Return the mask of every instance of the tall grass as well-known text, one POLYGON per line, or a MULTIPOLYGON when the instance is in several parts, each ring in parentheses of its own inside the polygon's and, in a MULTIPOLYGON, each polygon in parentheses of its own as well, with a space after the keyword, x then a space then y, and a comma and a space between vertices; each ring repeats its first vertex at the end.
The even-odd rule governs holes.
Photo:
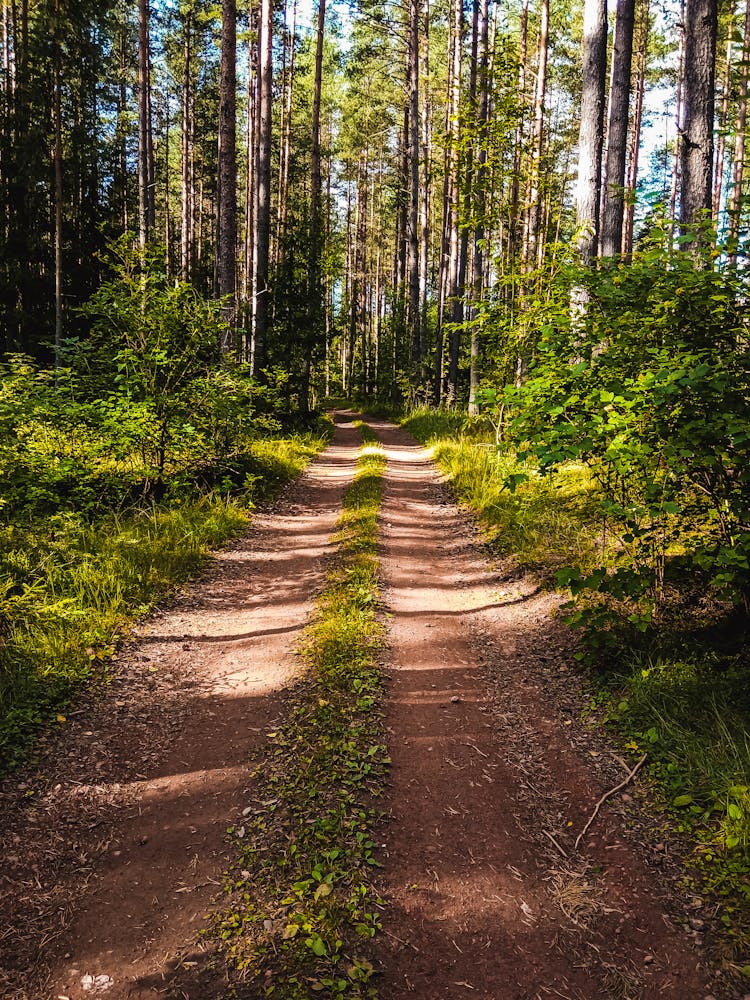
POLYGON ((465 415, 454 411, 416 410, 401 423, 405 429, 431 450, 432 457, 449 482, 458 500, 473 511, 495 551, 546 577, 562 566, 573 563, 586 567, 593 564, 601 538, 601 511, 592 478, 583 465, 571 465, 549 476, 540 476, 527 464, 519 463, 512 449, 497 450, 491 429, 480 422, 467 422, 465 415), (521 475, 529 477, 512 488, 512 477, 521 475))
POLYGON ((258 441, 251 445, 246 458, 254 471, 242 487, 227 495, 232 484, 222 483, 203 495, 187 494, 164 503, 123 512, 105 512, 93 522, 69 512, 59 513, 44 522, 0 528, 0 773, 6 772, 27 754, 36 727, 63 711, 79 686, 91 678, 105 674, 107 659, 121 634, 171 588, 191 577, 201 566, 208 551, 240 533, 248 524, 254 503, 272 496, 283 483, 294 477, 325 444, 324 436, 300 435, 290 438, 258 441))

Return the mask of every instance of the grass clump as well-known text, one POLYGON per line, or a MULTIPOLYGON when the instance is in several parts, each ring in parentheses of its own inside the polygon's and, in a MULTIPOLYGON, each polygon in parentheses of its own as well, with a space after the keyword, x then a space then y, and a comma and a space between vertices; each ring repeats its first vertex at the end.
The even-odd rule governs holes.
POLYGON ((750 694, 747 660, 741 655, 724 656, 711 649, 698 650, 686 643, 681 653, 633 651, 621 657, 613 674, 592 673, 592 693, 587 715, 609 729, 624 749, 634 756, 648 752, 650 773, 659 804, 669 818, 667 827, 688 842, 685 891, 715 900, 711 907, 719 917, 718 949, 723 959, 740 969, 750 965, 750 694))
POLYGON ((381 711, 381 676, 377 661, 384 631, 377 615, 377 519, 385 457, 369 427, 360 425, 364 442, 355 479, 346 495, 335 538, 337 553, 302 650, 310 671, 292 693, 287 721, 269 735, 271 751, 256 774, 258 789, 255 803, 247 808, 243 827, 232 829, 241 855, 229 888, 233 904, 217 921, 216 930, 238 978, 257 984, 258 995, 288 1000, 319 996, 376 997, 368 945, 380 927, 379 911, 382 904, 371 878, 377 864, 374 837, 380 815, 377 804, 389 762, 381 711))
POLYGON ((500 555, 513 558, 522 567, 532 569, 545 578, 551 578, 555 570, 573 563, 586 566, 594 563, 601 533, 597 523, 601 515, 594 485, 586 468, 579 464, 571 464, 545 477, 536 474, 530 464, 519 462, 510 447, 496 448, 494 436, 489 424, 468 420, 461 412, 420 409, 410 414, 401 422, 404 428, 431 450, 434 461, 447 477, 457 499, 474 513, 493 548, 500 555))
POLYGON ((35 519, 0 525, 0 775, 20 763, 29 752, 36 729, 50 720, 64 721, 64 712, 81 683, 106 675, 106 662, 121 634, 159 598, 198 571, 208 551, 240 533, 247 524, 255 502, 272 497, 282 484, 295 476, 324 445, 328 434, 319 433, 252 442, 242 460, 247 470, 234 482, 225 479, 205 491, 183 479, 162 501, 94 516, 62 509, 43 521, 35 519))

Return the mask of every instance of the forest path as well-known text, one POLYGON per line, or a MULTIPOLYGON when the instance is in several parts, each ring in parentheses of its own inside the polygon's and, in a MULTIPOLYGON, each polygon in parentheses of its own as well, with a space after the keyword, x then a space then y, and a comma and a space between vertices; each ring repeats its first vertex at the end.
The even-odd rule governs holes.
MULTIPOLYGON (((566 711, 550 690, 571 652, 550 613, 556 601, 524 580, 509 580, 487 562, 468 520, 460 514, 424 450, 392 423, 372 421, 388 455, 381 520, 382 569, 390 632, 387 714, 393 765, 389 798, 393 820, 383 827, 383 889, 390 900, 377 946, 380 1000, 547 1000, 702 999, 718 995, 687 935, 672 925, 660 881, 625 834, 617 808, 605 807, 578 855, 572 845, 601 793, 623 773, 613 761, 609 776, 593 766, 590 751, 571 742, 566 711)), ((264 734, 283 710, 279 691, 295 674, 293 650, 323 576, 329 538, 354 469, 359 434, 341 414, 333 444, 270 514, 257 516, 246 538, 217 557, 208 575, 148 622, 141 637, 122 655, 107 697, 85 707, 50 744, 38 778, 0 794, 0 901, 7 919, 0 935, 0 995, 37 1000, 171 996, 198 1000, 225 995, 221 984, 202 972, 204 955, 195 940, 229 859, 224 830, 240 813, 252 781, 246 760, 264 747, 264 734), (48 960, 51 972, 33 986, 25 973, 48 960)))
MULTIPOLYGON (((0 899, 5 919, 0 939, 0 997, 43 998, 106 996, 109 1000, 153 996, 163 991, 176 961, 202 959, 195 942, 227 864, 226 828, 240 814, 250 782, 249 754, 264 744, 266 731, 281 711, 278 692, 293 678, 297 667, 294 651, 325 573, 325 560, 345 489, 353 478, 360 438, 349 414, 338 414, 333 442, 269 512, 256 514, 249 532, 236 544, 216 555, 203 578, 189 587, 169 607, 150 616, 135 642, 121 654, 106 696, 82 708, 53 739, 34 778, 5 788, 0 795, 0 847, 5 858, 0 877, 0 899)), ((206 983, 190 996, 222 995, 206 983)))
POLYGON ((545 678, 563 669, 569 650, 557 645, 560 626, 550 617, 556 599, 540 593, 527 581, 508 581, 488 564, 465 517, 460 514, 423 449, 393 424, 370 421, 386 450, 388 462, 381 516, 382 572, 389 619, 391 676, 386 717, 392 743, 392 821, 385 827, 385 893, 391 903, 384 915, 384 974, 378 985, 382 1000, 460 1000, 504 1000, 673 997, 677 1000, 701 1000, 713 993, 690 940, 670 922, 655 879, 637 850, 624 841, 621 818, 607 808, 584 842, 582 855, 573 851, 573 842, 605 787, 583 755, 570 744, 564 718, 547 695, 545 678))

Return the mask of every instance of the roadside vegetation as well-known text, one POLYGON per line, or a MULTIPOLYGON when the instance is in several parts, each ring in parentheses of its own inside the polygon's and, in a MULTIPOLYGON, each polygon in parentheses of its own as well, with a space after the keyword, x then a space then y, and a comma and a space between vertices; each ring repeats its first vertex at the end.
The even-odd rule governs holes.
POLYGON ((106 678, 107 660, 119 638, 155 601, 198 570, 208 550, 242 531, 256 502, 270 498, 322 448, 331 435, 328 421, 292 424, 284 415, 283 384, 258 389, 242 366, 215 366, 221 323, 219 310, 186 287, 170 285, 155 269, 145 282, 126 253, 117 262, 117 278, 103 287, 87 307, 96 331, 90 342, 69 345, 65 367, 51 373, 21 355, 9 358, 0 372, 0 774, 17 764, 29 750, 34 731, 45 723, 64 724, 68 704, 82 683, 106 678))
POLYGON ((288 1000, 315 996, 374 997, 370 943, 380 928, 381 901, 372 881, 377 865, 375 836, 380 817, 378 805, 389 763, 381 707, 382 683, 378 660, 383 638, 383 626, 378 616, 377 522, 385 457, 368 426, 360 425, 364 441, 354 482, 346 494, 334 541, 338 547, 302 649, 308 671, 290 693, 285 721, 269 735, 269 748, 257 768, 254 800, 244 809, 242 823, 231 829, 240 857, 227 887, 232 902, 216 922, 216 930, 231 964, 242 981, 257 983, 258 995, 288 1000))
POLYGON ((669 247, 666 233, 656 232, 627 268, 560 271, 533 318, 542 334, 522 385, 486 385, 476 394, 481 414, 470 418, 454 412, 419 410, 408 415, 403 425, 431 449, 459 499, 474 512, 496 552, 571 594, 562 614, 581 632, 580 656, 590 696, 584 715, 591 724, 602 724, 634 759, 648 752, 648 767, 672 831, 686 836, 691 844, 689 889, 721 897, 724 957, 744 969, 750 943, 750 671, 748 635, 750 417, 744 315, 737 305, 736 276, 669 247), (586 312, 571 316, 571 290, 586 283, 586 312))

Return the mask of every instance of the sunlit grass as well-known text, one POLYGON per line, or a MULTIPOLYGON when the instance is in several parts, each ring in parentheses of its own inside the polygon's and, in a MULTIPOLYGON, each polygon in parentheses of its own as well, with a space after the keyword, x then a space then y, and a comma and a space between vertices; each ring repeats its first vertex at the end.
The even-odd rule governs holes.
POLYGON ((573 564, 588 568, 600 554, 602 516, 594 481, 585 466, 572 464, 553 474, 541 476, 528 464, 519 463, 511 448, 497 450, 491 429, 479 423, 467 423, 465 415, 455 412, 419 410, 405 419, 401 424, 429 449, 437 465, 447 478, 457 499, 474 513, 495 551, 548 578, 560 567, 573 564), (511 477, 522 475, 529 477, 511 489, 511 477))
POLYGON ((6 524, 0 531, 0 774, 16 763, 27 753, 34 730, 64 708, 80 684, 105 674, 107 660, 120 636, 164 594, 199 571, 208 553, 247 527, 255 501, 269 498, 298 473, 325 444, 325 437, 303 436, 254 442, 245 458, 254 471, 242 487, 223 483, 201 497, 194 489, 159 505, 152 505, 124 513, 109 512, 92 521, 68 511, 22 528, 6 524))

